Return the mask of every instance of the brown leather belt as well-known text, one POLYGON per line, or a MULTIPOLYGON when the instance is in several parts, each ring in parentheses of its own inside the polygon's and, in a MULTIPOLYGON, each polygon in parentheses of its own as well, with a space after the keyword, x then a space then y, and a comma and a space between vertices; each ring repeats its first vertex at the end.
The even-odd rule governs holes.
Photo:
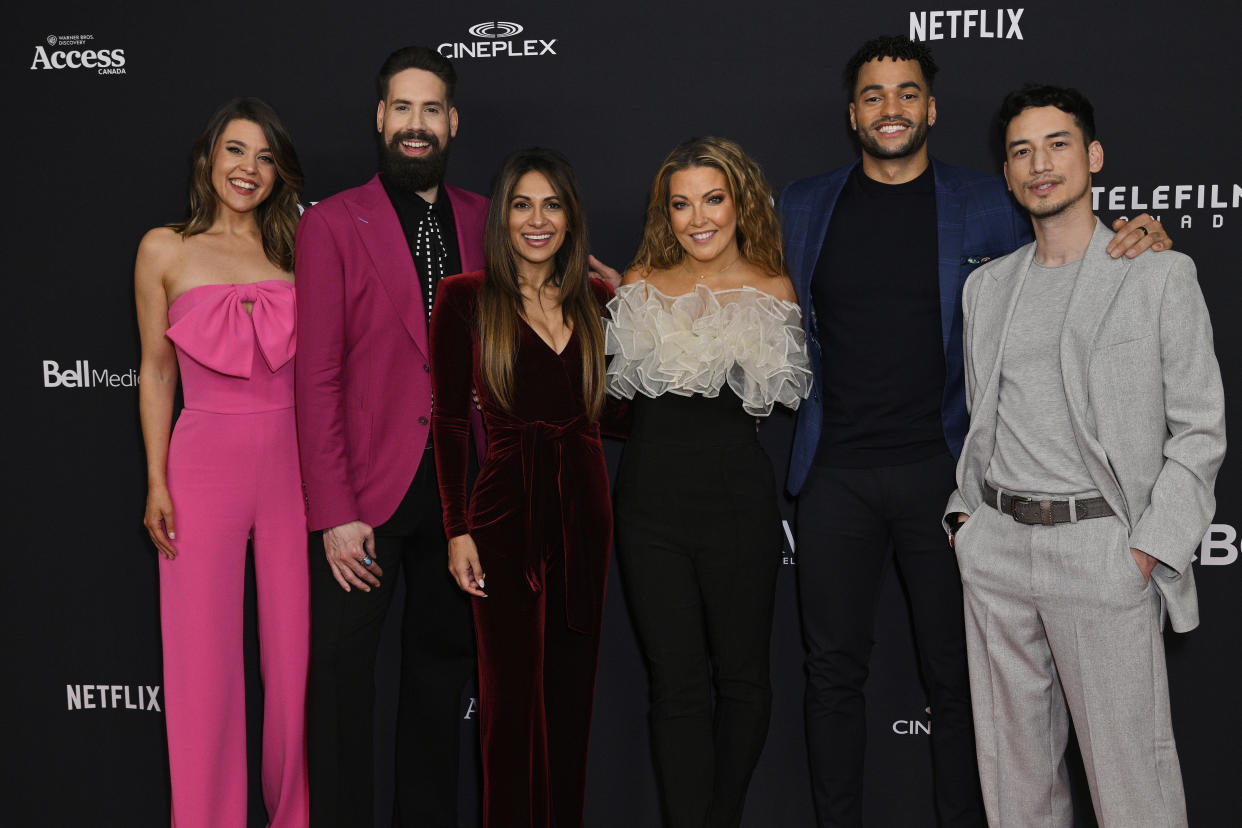
MULTIPOLYGON (((1020 523, 1030 525, 1053 525, 1073 522, 1070 511, 1070 500, 1037 499, 1001 493, 998 506, 998 490, 985 481, 983 485, 984 499, 987 504, 1020 523)), ((1077 520, 1082 520, 1110 516, 1115 514, 1103 497, 1073 500, 1077 520)))

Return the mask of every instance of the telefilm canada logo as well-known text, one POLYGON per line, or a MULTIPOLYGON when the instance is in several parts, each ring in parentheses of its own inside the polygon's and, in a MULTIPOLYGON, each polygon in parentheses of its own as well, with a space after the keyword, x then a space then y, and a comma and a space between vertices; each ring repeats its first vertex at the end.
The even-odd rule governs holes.
POLYGON ((97 46, 94 34, 76 34, 62 35, 50 34, 45 39, 45 43, 36 45, 30 70, 92 70, 99 75, 126 75, 126 57, 124 48, 101 48, 97 46))
POLYGON ((1092 187, 1093 210, 1120 214, 1129 217, 1145 212, 1160 220, 1166 229, 1191 229, 1205 224, 1212 229, 1221 229, 1225 226, 1226 211, 1239 209, 1242 205, 1242 184, 1190 184, 1186 183, 1150 186, 1122 185, 1092 187))
POLYGON ((144 711, 162 712, 159 700, 161 686, 129 685, 66 684, 67 710, 123 709, 144 711))
POLYGON ((50 388, 82 389, 99 388, 136 388, 139 382, 138 371, 133 368, 120 372, 102 368, 93 368, 88 360, 80 359, 62 368, 59 362, 52 360, 42 360, 43 387, 50 388))
POLYGON ((506 57, 538 57, 557 54, 555 47, 558 39, 514 39, 526 30, 521 24, 505 21, 488 21, 469 26, 468 33, 476 39, 470 42, 446 42, 439 45, 436 50, 442 55, 451 59, 506 57))
POLYGON ((946 39, 1024 39, 1020 24, 1025 8, 995 8, 989 9, 942 10, 911 11, 909 18, 909 39, 916 41, 932 41, 946 39))

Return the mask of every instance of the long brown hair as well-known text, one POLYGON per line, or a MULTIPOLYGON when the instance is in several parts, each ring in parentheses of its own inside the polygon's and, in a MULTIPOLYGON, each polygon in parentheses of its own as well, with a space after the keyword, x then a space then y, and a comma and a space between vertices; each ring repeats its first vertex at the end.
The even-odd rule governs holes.
POLYGON ((780 228, 773 202, 772 192, 759 166, 734 141, 716 137, 690 138, 675 147, 659 168, 651 188, 642 240, 631 267, 646 271, 670 269, 680 264, 687 254, 673 232, 669 213, 670 181, 673 173, 694 167, 710 167, 720 170, 725 177, 730 195, 736 205, 738 246, 746 260, 773 276, 785 275, 785 268, 780 228))
POLYGON ((516 254, 510 238, 508 222, 510 206, 518 181, 528 172, 540 172, 560 199, 566 220, 566 238, 554 256, 551 282, 559 288, 562 314, 578 338, 582 357, 582 387, 588 418, 598 420, 604 400, 604 349, 600 307, 589 282, 587 229, 576 178, 568 160, 560 153, 544 148, 529 148, 512 153, 503 162, 493 187, 485 231, 485 280, 479 294, 476 317, 481 350, 479 367, 492 395, 503 408, 510 409, 514 398, 514 366, 518 353, 518 321, 523 311, 516 254))
POLYGON ((207 231, 216 219, 218 197, 212 184, 212 163, 219 138, 229 123, 236 119, 256 123, 263 132, 274 162, 277 174, 272 193, 254 209, 266 257, 275 265, 286 271, 292 271, 294 266, 294 238, 299 217, 298 200, 303 184, 303 174, 290 136, 275 110, 265 102, 253 96, 231 99, 217 109, 194 144, 186 221, 170 226, 186 237, 207 231))

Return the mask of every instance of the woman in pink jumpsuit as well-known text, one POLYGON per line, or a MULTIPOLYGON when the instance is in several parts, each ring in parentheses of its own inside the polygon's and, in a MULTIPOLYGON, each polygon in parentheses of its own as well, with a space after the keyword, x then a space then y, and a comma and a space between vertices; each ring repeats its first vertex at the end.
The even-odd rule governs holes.
POLYGON ((195 146, 188 221, 153 230, 141 242, 135 268, 135 288, 142 349, 139 404, 150 482, 144 523, 161 556, 159 564, 167 728, 172 795, 171 823, 178 828, 239 828, 247 824, 247 770, 243 638, 244 573, 248 539, 253 539, 264 706, 261 782, 270 826, 305 826, 308 820, 304 725, 305 684, 309 652, 309 588, 305 522, 293 408, 295 314, 292 259, 301 173, 289 136, 273 110, 260 100, 248 98, 230 101, 214 114, 195 146), (185 405, 169 440, 178 375, 185 405))

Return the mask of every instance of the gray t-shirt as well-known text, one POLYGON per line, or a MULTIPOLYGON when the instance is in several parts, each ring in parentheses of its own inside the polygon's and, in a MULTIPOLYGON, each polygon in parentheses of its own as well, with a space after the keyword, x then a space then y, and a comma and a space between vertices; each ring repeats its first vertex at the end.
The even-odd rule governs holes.
POLYGON ((1071 496, 1094 492, 1095 486, 1084 464, 1072 430, 1061 371, 1060 338, 1067 309, 1082 260, 1051 268, 1032 262, 1009 327, 1002 355, 995 448, 986 476, 992 484, 1005 491, 1032 494, 1071 496))

